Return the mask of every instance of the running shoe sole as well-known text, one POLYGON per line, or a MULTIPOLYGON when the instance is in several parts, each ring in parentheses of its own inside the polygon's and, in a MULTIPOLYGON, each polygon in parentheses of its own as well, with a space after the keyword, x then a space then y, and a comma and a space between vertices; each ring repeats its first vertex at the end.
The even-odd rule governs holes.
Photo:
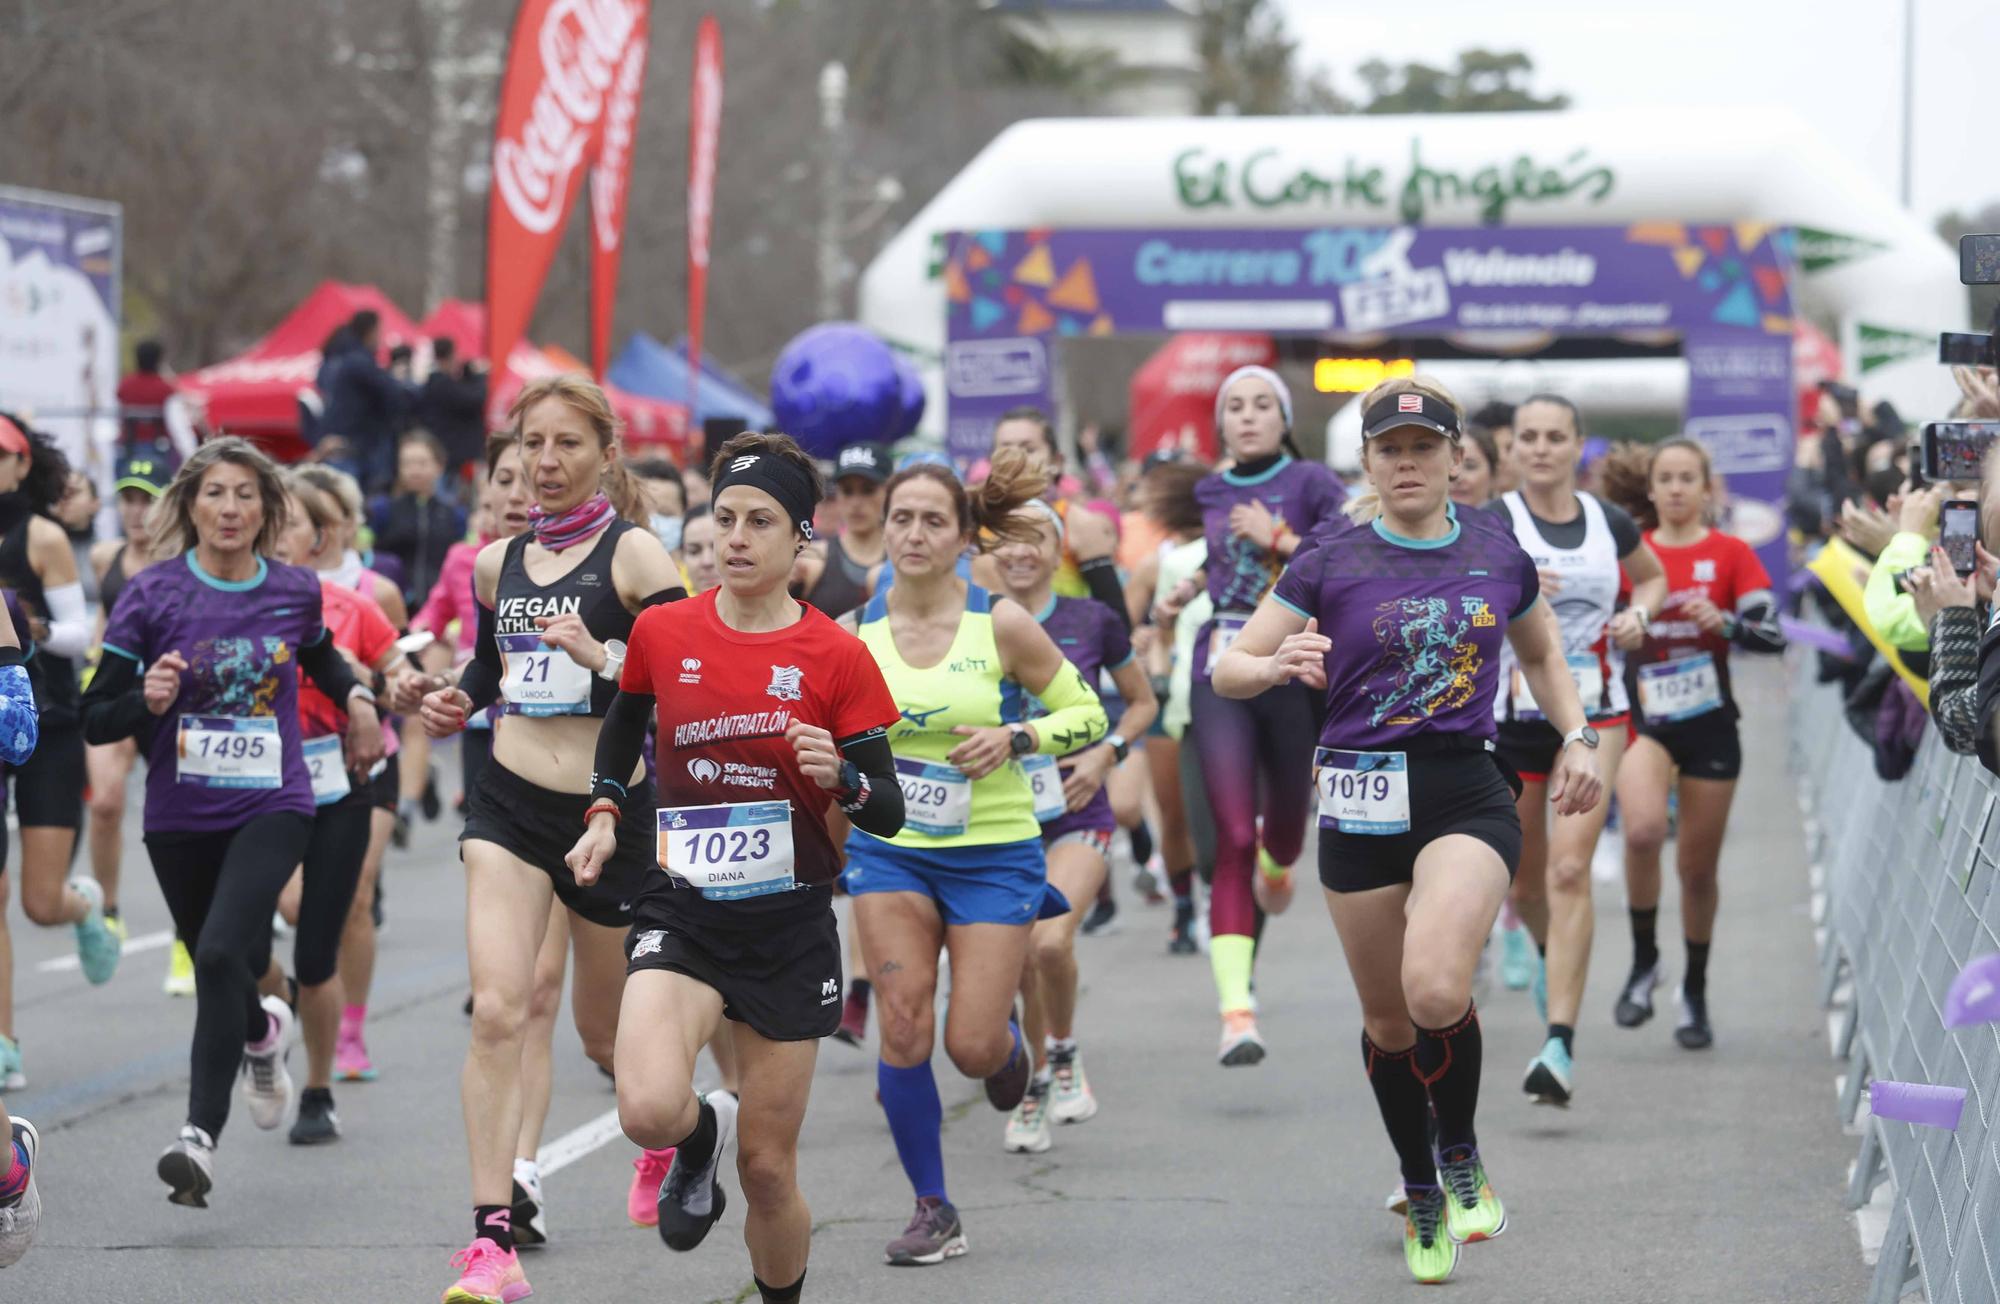
POLYGON ((1684 1025, 1676 1028, 1674 1036, 1678 1046, 1688 1050, 1700 1050, 1712 1048, 1713 1043, 1713 1034, 1711 1029, 1694 1025, 1684 1025))
POLYGON ((476 1294, 459 1288, 455 1286, 446 1292, 441 1304, 512 1304, 528 1297, 534 1292, 524 1281, 517 1286, 507 1286, 499 1296, 476 1294))
POLYGON ((205 1197, 213 1188, 212 1178, 202 1170, 192 1157, 179 1150, 171 1150, 161 1156, 156 1166, 157 1175, 172 1188, 168 1197, 170 1202, 184 1207, 199 1208, 208 1207, 205 1197))
POLYGON ((1264 1060, 1267 1054, 1267 1049, 1261 1041, 1253 1037, 1237 1042, 1220 1055, 1219 1060, 1222 1067, 1243 1067, 1256 1066, 1264 1060))
POLYGON ((1501 1220, 1490 1233, 1476 1233, 1461 1240, 1454 1233, 1450 1233, 1453 1239, 1462 1245, 1475 1244, 1496 1239, 1505 1232, 1508 1226, 1508 1216, 1503 1208, 1501 1220))
POLYGON ((1066 1112, 1059 1112, 1055 1106, 1051 1107, 1051 1118, 1058 1124, 1067 1125, 1078 1124, 1094 1118, 1098 1111, 1098 1104, 1093 1094, 1084 1097, 1078 1106, 1066 1112))
POLYGON ((930 1254, 886 1256, 888 1266, 932 1266, 943 1262, 948 1259, 962 1256, 967 1253, 969 1246, 961 1226, 959 1232, 948 1238, 938 1250, 930 1254))
POLYGON ((536 1225, 544 1218, 541 1205, 530 1197, 527 1191, 518 1180, 512 1183, 511 1211, 514 1240, 517 1248, 539 1248, 547 1244, 547 1238, 544 1228, 536 1225))
POLYGON ((665 1204, 661 1203, 658 1227, 661 1240, 671 1249, 677 1252, 688 1252, 699 1246, 726 1209, 726 1197, 724 1189, 718 1180, 714 1185, 711 1211, 707 1218, 696 1223, 693 1227, 669 1230, 665 1204))
POLYGON ((1538 1061, 1531 1066, 1523 1085, 1524 1092, 1534 1098, 1534 1103, 1567 1108, 1572 1095, 1543 1064, 1538 1061))
POLYGON ((1038 1154, 1048 1152, 1052 1147, 1052 1140, 1047 1129, 1038 1132, 1033 1140, 1028 1142, 1006 1141, 1005 1146, 1006 1153, 1019 1154, 1038 1154))
POLYGON ((862 1038, 844 1027, 837 1030, 831 1035, 833 1039, 852 1047, 860 1047, 862 1043, 862 1038))

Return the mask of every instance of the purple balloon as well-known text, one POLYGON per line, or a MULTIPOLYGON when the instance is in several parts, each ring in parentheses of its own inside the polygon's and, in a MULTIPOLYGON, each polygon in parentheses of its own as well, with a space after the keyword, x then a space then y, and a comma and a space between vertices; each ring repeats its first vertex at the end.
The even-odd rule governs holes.
POLYGON ((855 323, 837 322, 813 326, 789 342, 774 365, 771 381, 772 406, 780 427, 816 458, 832 458, 851 443, 888 440, 900 418, 903 398, 894 355, 873 333, 855 323))
POLYGON ((1964 1089, 1927 1084, 1878 1080, 1870 1084, 1870 1111, 1877 1117, 1954 1131, 1959 1123, 1966 1094, 1964 1089))
POLYGON ((898 440, 908 436, 917 429, 925 410, 927 395, 915 364, 906 354, 894 353, 893 358, 900 389, 900 416, 889 439, 898 440))
POLYGON ((1983 1022, 2000 1022, 2000 952, 1978 957, 1969 962, 1956 978, 1948 991, 1943 1013, 1943 1021, 1946 1028, 1957 1029, 1983 1022))

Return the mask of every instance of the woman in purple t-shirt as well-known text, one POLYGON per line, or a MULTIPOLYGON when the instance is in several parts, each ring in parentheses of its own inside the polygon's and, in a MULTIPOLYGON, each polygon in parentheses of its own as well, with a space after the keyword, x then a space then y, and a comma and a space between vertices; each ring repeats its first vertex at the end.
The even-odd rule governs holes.
POLYGON ((1382 502, 1373 522, 1324 537, 1303 551, 1216 665, 1212 684, 1220 696, 1247 699, 1300 682, 1325 693, 1326 715, 1312 772, 1320 819, 1320 876, 1362 1006, 1364 1062, 1402 1171, 1407 1199, 1405 1259, 1417 1281, 1442 1281, 1455 1267, 1458 1244, 1497 1236, 1505 1227, 1504 1209, 1486 1179, 1473 1126, 1483 1051, 1471 993, 1473 971, 1521 853, 1520 825, 1506 772, 1491 756, 1494 700, 1504 639, 1564 739, 1549 785, 1560 811, 1588 809, 1602 796, 1595 746, 1532 562, 1504 524, 1487 512, 1457 510, 1448 500, 1452 473, 1459 461, 1462 418, 1450 394, 1426 380, 1387 381, 1363 398, 1363 467, 1382 502))
POLYGON ((256 985, 278 896, 306 850, 316 804, 299 728, 300 669, 349 714, 344 750, 349 769, 364 773, 382 753, 381 729, 370 690, 357 682, 323 625, 320 584, 313 571, 266 560, 286 522, 286 492, 271 460, 240 438, 205 443, 182 467, 161 499, 155 543, 162 560, 131 579, 104 632, 102 661, 82 702, 85 739, 98 745, 138 735, 148 760, 143 837, 176 929, 195 954, 197 1000, 187 1121, 156 1167, 174 1203, 203 1208, 214 1181, 214 1148, 229 1113, 229 1088, 240 1067, 253 1122, 267 1130, 280 1125, 293 1092, 284 1062, 293 1016, 282 998, 259 998, 256 985))

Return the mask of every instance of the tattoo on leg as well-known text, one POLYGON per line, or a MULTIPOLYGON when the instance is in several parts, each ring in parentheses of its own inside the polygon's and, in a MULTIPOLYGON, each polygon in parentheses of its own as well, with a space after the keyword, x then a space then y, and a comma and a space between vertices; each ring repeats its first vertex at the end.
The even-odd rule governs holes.
POLYGON ((893 973, 902 971, 904 967, 899 963, 892 960, 883 964, 878 971, 878 976, 886 976, 893 973))

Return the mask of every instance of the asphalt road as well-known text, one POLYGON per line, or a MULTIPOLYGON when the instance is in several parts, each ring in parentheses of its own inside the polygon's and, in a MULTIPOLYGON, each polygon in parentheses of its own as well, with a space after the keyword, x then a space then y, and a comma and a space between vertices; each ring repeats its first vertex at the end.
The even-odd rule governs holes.
MULTIPOLYGON (((807 1297, 843 1301, 1377 1300, 1409 1297, 1396 1220, 1380 1208, 1396 1169, 1358 1062, 1358 1014, 1331 925, 1311 894, 1271 925, 1257 979, 1271 1057, 1256 1070, 1221 1070, 1207 963, 1164 952, 1165 911, 1140 906, 1125 888, 1120 932, 1080 942, 1087 986, 1078 1030, 1102 1112, 1032 1159, 1001 1153, 1001 1120, 940 1056, 949 1179, 972 1245, 968 1256, 928 1270, 882 1267, 881 1246, 902 1230, 911 1202, 873 1093, 873 1055, 825 1042, 802 1144, 802 1181, 817 1222, 807 1297)), ((1578 1041, 1577 1100, 1566 1112, 1528 1104, 1517 1084, 1539 1036, 1527 994, 1494 990, 1483 1002, 1486 1062, 1481 1144, 1512 1219, 1504 1238, 1466 1250, 1453 1284, 1505 1301, 1858 1300, 1868 1279, 1839 1196, 1851 1147, 1835 1123, 1823 1017, 1816 1007, 1807 888, 1792 785, 1783 770, 1782 676, 1766 664, 1742 671, 1748 763, 1724 862, 1724 908, 1710 973, 1718 1046, 1704 1054, 1678 1050, 1663 1019, 1635 1032, 1615 1028, 1608 1011, 1628 958, 1622 889, 1600 887, 1597 964, 1578 1041)), ((239 1105, 218 1153, 218 1187, 206 1212, 169 1206, 152 1164, 182 1119, 193 1003, 160 995, 165 950, 132 953, 108 987, 89 989, 72 966, 69 933, 33 930, 13 908, 18 1024, 32 1083, 7 1104, 42 1128, 44 1226, 28 1258, 0 1276, 0 1301, 408 1301, 436 1299, 469 1232, 457 1079, 466 1036, 461 880, 449 816, 392 859, 370 1045, 382 1079, 335 1091, 347 1135, 333 1147, 303 1150, 254 1128, 239 1105)), ((617 1136, 548 1177, 553 1245, 523 1258, 538 1299, 754 1300, 738 1201, 699 1251, 675 1256, 623 1215, 633 1149, 617 1136)), ((611 1110, 613 1095, 566 1025, 559 1029, 550 1143, 611 1110)), ((138 839, 136 800, 128 827, 125 904, 135 940, 168 925, 138 839)), ((1670 891, 1659 935, 1679 936, 1670 891)))

